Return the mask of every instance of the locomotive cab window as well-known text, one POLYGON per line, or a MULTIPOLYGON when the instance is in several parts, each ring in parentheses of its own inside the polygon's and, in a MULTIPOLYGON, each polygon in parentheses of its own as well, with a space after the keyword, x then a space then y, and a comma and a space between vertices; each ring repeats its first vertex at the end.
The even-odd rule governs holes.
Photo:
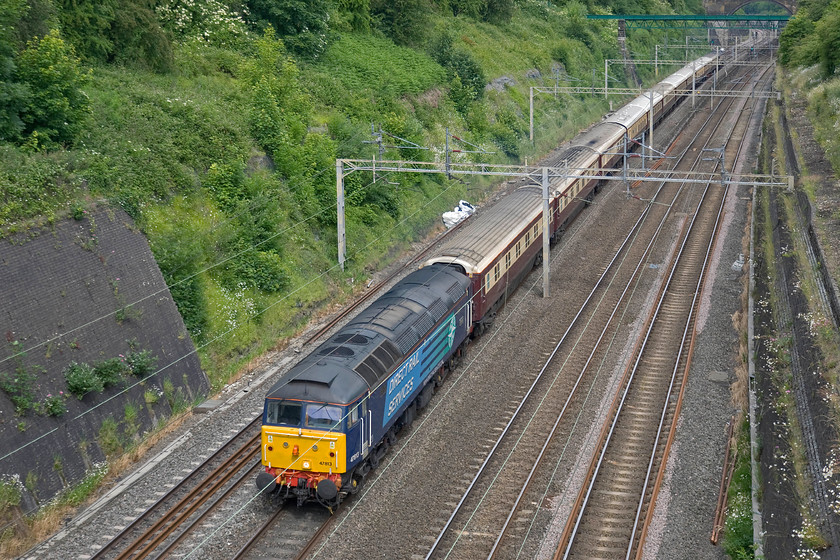
POLYGON ((340 407, 323 404, 307 404, 305 414, 305 426, 310 428, 325 429, 339 429, 342 417, 342 410, 340 407))
POLYGON ((268 400, 266 405, 267 411, 266 418, 266 422, 270 424, 284 424, 294 426, 300 426, 302 413, 302 404, 296 401, 276 400, 268 400))

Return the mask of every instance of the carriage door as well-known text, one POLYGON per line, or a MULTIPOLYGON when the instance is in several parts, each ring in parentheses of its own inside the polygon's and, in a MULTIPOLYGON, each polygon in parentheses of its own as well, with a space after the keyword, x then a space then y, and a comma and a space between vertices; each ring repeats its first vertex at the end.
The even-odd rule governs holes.
POLYGON ((372 434, 372 422, 371 411, 368 410, 368 396, 359 405, 361 424, 361 456, 366 457, 369 451, 372 434))

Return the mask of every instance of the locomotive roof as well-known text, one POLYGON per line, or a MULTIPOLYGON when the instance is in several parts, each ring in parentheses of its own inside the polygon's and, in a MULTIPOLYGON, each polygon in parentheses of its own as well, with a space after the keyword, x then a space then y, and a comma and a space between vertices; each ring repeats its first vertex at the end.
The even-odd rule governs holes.
POLYGON ((433 326, 444 318, 466 292, 470 281, 461 274, 444 265, 420 269, 408 275, 297 364, 268 391, 267 398, 297 399, 348 405, 368 390, 376 387, 412 350, 433 326))

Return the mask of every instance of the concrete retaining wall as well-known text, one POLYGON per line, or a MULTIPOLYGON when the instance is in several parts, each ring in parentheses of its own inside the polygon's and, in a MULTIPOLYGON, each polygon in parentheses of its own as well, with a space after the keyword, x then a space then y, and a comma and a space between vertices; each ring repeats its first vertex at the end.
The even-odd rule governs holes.
POLYGON ((173 406, 181 406, 207 394, 209 387, 190 338, 146 241, 127 214, 120 210, 100 209, 87 212, 81 220, 69 219, 48 227, 0 240, 0 374, 14 377, 21 369, 35 376, 31 384, 37 401, 68 391, 63 373, 70 362, 91 364, 127 354, 133 346, 136 351, 149 350, 157 359, 156 373, 138 385, 140 378, 130 375, 102 393, 66 397, 67 412, 55 418, 32 410, 18 415, 8 395, 0 390, 0 474, 17 477, 25 487, 21 508, 32 511, 69 485, 79 482, 95 464, 104 460, 108 443, 128 444, 171 414, 173 406), (101 425, 110 417, 117 426, 116 436, 106 437, 101 425), (13 356, 22 349, 24 356, 13 356))

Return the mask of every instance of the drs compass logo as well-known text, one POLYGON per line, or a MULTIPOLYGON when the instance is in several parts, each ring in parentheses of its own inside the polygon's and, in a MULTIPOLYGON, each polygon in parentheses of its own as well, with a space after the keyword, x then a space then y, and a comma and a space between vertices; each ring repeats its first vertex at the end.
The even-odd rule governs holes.
POLYGON ((430 373, 438 368, 443 358, 452 348, 456 332, 456 318, 453 314, 437 328, 415 352, 410 355, 388 380, 387 387, 387 404, 383 417, 383 427, 394 414, 423 383, 430 373))

